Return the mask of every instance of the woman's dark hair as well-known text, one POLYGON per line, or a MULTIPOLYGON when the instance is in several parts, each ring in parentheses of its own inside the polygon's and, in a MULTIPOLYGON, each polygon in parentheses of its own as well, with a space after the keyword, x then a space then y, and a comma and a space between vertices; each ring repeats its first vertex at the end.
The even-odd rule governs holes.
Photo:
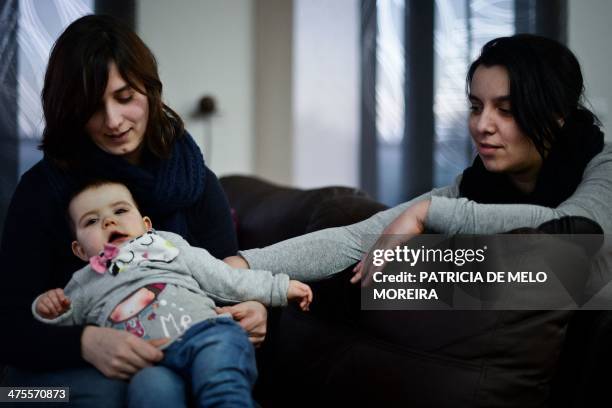
POLYGON ((582 105, 582 96, 584 89, 583 78, 578 60, 568 48, 554 40, 530 34, 519 34, 509 37, 502 37, 490 41, 483 46, 480 56, 472 63, 468 71, 466 88, 469 96, 471 83, 476 69, 482 65, 486 67, 499 66, 506 68, 509 79, 511 109, 518 126, 533 142, 539 153, 544 157, 546 153, 553 145, 561 133, 562 124, 573 118, 579 111, 593 123, 600 124, 595 115, 582 105))
POLYGON ((162 84, 158 75, 155 57, 146 45, 131 29, 112 17, 99 15, 89 15, 78 19, 68 26, 55 43, 50 56, 42 93, 42 104, 46 123, 40 148, 60 166, 67 168, 77 165, 85 144, 90 142, 85 130, 86 123, 99 107, 108 81, 109 62, 114 62, 122 78, 135 90, 147 96, 149 108, 148 124, 145 133, 145 143, 151 152, 162 159, 169 156, 174 139, 183 135, 184 127, 181 117, 162 102, 162 84))

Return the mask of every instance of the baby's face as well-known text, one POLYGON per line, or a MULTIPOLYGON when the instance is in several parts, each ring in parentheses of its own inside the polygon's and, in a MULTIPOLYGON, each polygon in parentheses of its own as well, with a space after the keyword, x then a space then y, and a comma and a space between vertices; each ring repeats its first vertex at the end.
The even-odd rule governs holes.
POLYGON ((101 252, 107 242, 118 246, 127 241, 144 234, 148 230, 152 228, 151 222, 148 217, 142 217, 128 189, 120 184, 104 184, 102 185, 88 188, 74 197, 69 206, 69 214, 76 229, 76 240, 72 245, 73 252, 80 258, 85 261, 101 252))

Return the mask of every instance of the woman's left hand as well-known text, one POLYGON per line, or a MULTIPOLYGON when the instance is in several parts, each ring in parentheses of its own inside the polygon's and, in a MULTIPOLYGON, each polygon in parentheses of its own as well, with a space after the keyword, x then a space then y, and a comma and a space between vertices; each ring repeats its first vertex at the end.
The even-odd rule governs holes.
MULTIPOLYGON (((419 202, 409 207, 387 226, 373 247, 365 254, 360 262, 353 268, 354 276, 350 279, 351 283, 356 283, 360 281, 364 275, 367 276, 367 273, 364 274, 364 265, 371 266, 366 263, 371 256, 373 249, 390 249, 405 242, 415 236, 423 233, 425 226, 425 222, 431 201, 428 199, 419 202)), ((367 267, 365 271, 370 270, 367 267)))
POLYGON ((226 313, 230 313, 232 316, 244 330, 248 333, 250 341, 257 347, 261 345, 265 338, 267 327, 267 310, 262 304, 256 301, 247 301, 232 306, 218 307, 216 309, 217 314, 226 313))

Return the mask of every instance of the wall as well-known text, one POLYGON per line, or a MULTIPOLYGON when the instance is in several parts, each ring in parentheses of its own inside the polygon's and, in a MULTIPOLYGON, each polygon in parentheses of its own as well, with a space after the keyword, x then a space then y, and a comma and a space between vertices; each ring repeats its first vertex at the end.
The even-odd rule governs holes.
POLYGON ((185 119, 187 127, 203 147, 208 163, 217 174, 240 173, 254 174, 278 183, 309 187, 333 184, 357 185, 359 115, 359 80, 359 17, 357 0, 254 0, 208 1, 189 0, 170 2, 159 0, 138 1, 137 31, 157 56, 166 102, 185 119), (212 155, 205 122, 192 118, 197 102, 204 93, 217 97, 221 113, 212 119, 212 155))
POLYGON ((183 117, 186 127, 203 148, 207 162, 217 174, 235 173, 251 173, 253 169, 254 133, 253 103, 254 97, 254 64, 253 39, 254 35, 253 12, 253 2, 248 0, 215 1, 183 0, 176 2, 161 0, 138 1, 137 18, 137 31, 157 57, 164 90, 165 101, 183 117), (212 120, 209 127, 200 119, 195 119, 193 115, 200 97, 206 94, 212 95, 217 99, 219 112, 212 120))
POLYGON ((355 0, 294 0, 293 104, 293 179, 295 184, 302 187, 309 187, 336 184, 357 186, 358 181, 359 111, 359 2, 355 0))
POLYGON ((612 65, 612 49, 609 42, 612 37, 612 25, 609 21, 612 17, 612 2, 608 0, 568 0, 568 45, 576 54, 581 64, 585 81, 586 94, 595 112, 603 123, 607 141, 612 141, 612 82, 610 74, 610 69, 612 65))
POLYGON ((293 8, 293 2, 288 0, 257 0, 255 4, 255 59, 256 63, 255 78, 255 141, 255 174, 268 180, 282 184, 293 184, 293 136, 292 103, 293 8))

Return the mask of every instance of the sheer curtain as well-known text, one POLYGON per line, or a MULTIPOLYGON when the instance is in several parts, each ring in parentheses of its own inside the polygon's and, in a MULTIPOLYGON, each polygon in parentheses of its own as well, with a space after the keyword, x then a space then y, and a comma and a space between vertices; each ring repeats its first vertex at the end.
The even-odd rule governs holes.
POLYGON ((82 16, 93 12, 93 0, 49 1, 19 0, 18 38, 18 69, 16 73, 17 91, 19 155, 19 174, 23 173, 39 160, 42 156, 41 152, 37 149, 44 126, 40 95, 42 90, 44 76, 51 47, 61 32, 73 21, 82 16))

